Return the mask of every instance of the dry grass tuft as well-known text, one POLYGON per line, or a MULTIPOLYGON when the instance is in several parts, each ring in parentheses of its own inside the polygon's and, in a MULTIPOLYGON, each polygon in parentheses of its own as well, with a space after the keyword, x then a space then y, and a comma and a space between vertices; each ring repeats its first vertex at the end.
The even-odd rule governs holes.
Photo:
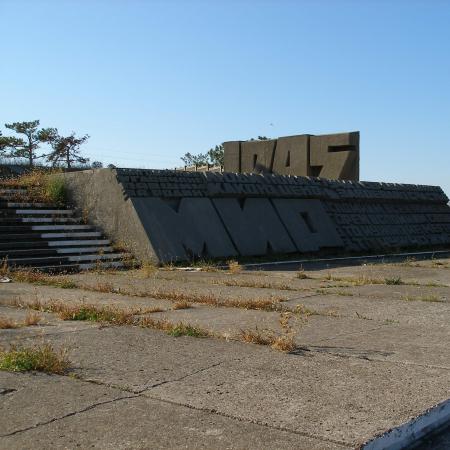
POLYGON ((430 302, 434 302, 441 303, 439 302, 444 302, 446 301, 442 299, 436 295, 413 296, 408 295, 402 297, 402 300, 407 301, 417 301, 430 302))
POLYGON ((227 263, 229 272, 234 274, 236 273, 240 273, 242 270, 242 266, 235 260, 228 260, 227 263))
POLYGON ((295 291, 300 289, 293 287, 286 283, 279 283, 266 281, 256 280, 242 280, 234 278, 234 279, 211 280, 210 283, 216 285, 221 285, 233 287, 241 287, 258 288, 265 289, 284 290, 295 291))
POLYGON ((279 335, 275 334, 272 330, 262 330, 262 331, 257 328, 253 330, 241 330, 240 334, 238 335, 238 339, 244 342, 258 345, 262 345, 269 346, 274 349, 279 351, 288 352, 294 351, 296 348, 295 340, 293 335, 279 335))
POLYGON ((260 330, 256 327, 254 330, 241 330, 238 339, 244 342, 260 345, 265 345, 282 352, 291 352, 296 349, 295 338, 295 333, 290 323, 290 322, 293 317, 293 312, 284 312, 280 314, 279 322, 282 330, 281 334, 277 333, 272 330, 260 330))
POLYGON ((271 330, 259 330, 257 326, 254 330, 247 329, 245 330, 241 330, 238 339, 244 342, 249 343, 260 345, 264 345, 269 346, 273 344, 276 338, 275 333, 271 330))
MULTIPOLYGON (((330 273, 325 277, 325 280, 330 281, 345 283, 342 287, 346 285, 360 286, 367 285, 383 284, 394 285, 404 284, 400 277, 384 278, 379 278, 371 277, 367 275, 362 275, 358 277, 343 277, 335 276, 330 273)), ((411 282, 407 284, 412 284, 411 282)))
POLYGON ((272 342, 271 347, 276 350, 284 352, 291 352, 295 350, 296 346, 295 341, 293 336, 284 335, 280 336, 279 336, 272 342))
POLYGON ((92 290, 96 292, 105 293, 112 293, 117 291, 111 283, 103 282, 105 283, 97 283, 96 286, 89 290, 92 290))
POLYGON ((16 322, 9 318, 8 317, 0 316, 0 329, 14 329, 19 327, 20 325, 16 323, 16 322))
POLYGON ((0 266, 0 276, 4 276, 9 275, 10 270, 9 269, 8 265, 8 261, 7 257, 6 257, 2 259, 0 266))
POLYGON ((296 276, 296 278, 301 279, 310 279, 310 278, 302 268, 301 270, 297 271, 296 276))
POLYGON ((188 309, 192 307, 192 304, 185 300, 183 300, 175 302, 172 308, 174 310, 188 309))
POLYGON ((25 318, 24 322, 24 326, 33 326, 38 325, 42 318, 40 315, 35 312, 29 312, 25 318))
POLYGON ((25 194, 19 193, 12 198, 15 202, 24 200, 40 202, 61 204, 65 203, 67 194, 64 177, 57 175, 61 173, 61 169, 46 169, 36 168, 31 171, 18 177, 15 177, 8 180, 2 180, 2 185, 12 188, 16 188, 27 189, 25 194))
POLYGON ((158 268, 154 263, 148 261, 144 262, 143 262, 140 268, 140 274, 145 278, 150 278, 154 277, 157 273, 158 272, 158 268))
POLYGON ((404 284, 401 278, 399 277, 391 277, 389 278, 385 278, 385 280, 384 280, 386 285, 400 285, 404 284))
POLYGON ((0 370, 15 372, 36 371, 54 374, 64 374, 70 366, 70 362, 67 358, 67 351, 63 349, 56 351, 50 344, 46 343, 47 344, 37 345, 33 347, 17 347, 13 346, 7 350, 0 349, 0 370))
POLYGON ((70 289, 77 288, 78 284, 68 278, 59 276, 51 276, 43 273, 37 270, 18 269, 14 271, 11 275, 16 282, 25 282, 40 285, 52 286, 61 288, 66 289, 70 289))
POLYGON ((210 337, 214 335, 212 333, 197 326, 195 326, 181 322, 175 324, 169 321, 162 319, 161 320, 145 317, 140 320, 139 321, 138 325, 144 328, 150 328, 159 330, 163 331, 172 336, 177 337, 183 336, 200 337, 210 337))

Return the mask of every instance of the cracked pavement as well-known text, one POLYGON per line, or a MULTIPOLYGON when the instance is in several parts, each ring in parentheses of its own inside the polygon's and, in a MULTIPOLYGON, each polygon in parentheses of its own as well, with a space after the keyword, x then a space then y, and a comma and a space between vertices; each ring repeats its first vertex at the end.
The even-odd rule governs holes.
POLYGON ((386 265, 307 272, 313 279, 298 280, 295 271, 246 273, 160 272, 144 278, 140 272, 92 273, 70 276, 87 289, 65 289, 21 283, 3 284, 0 289, 0 315, 20 322, 27 314, 26 310, 7 306, 10 301, 57 300, 73 304, 81 301, 124 308, 158 306, 164 310, 150 315, 176 322, 188 322, 221 334, 224 338, 172 337, 161 331, 130 326, 113 326, 89 322, 62 321, 55 314, 41 313, 42 321, 39 326, 0 330, 0 347, 49 342, 56 348, 67 347, 72 366, 67 376, 0 371, 0 449, 94 448, 265 449, 352 449, 376 435, 410 420, 428 408, 450 397, 450 313, 450 269, 422 262, 416 266, 386 265), (171 300, 155 299, 144 293, 156 288, 201 294, 212 293, 224 300, 240 298, 251 299, 284 298, 282 304, 291 307, 301 304, 318 313, 291 323, 298 348, 288 355, 266 347, 237 341, 236 337, 241 329, 268 329, 280 332, 280 313, 227 307, 216 307, 193 303, 190 309, 173 310, 171 300), (404 285, 351 285, 326 279, 331 272, 333 277, 396 274, 406 281, 404 285), (123 294, 91 291, 98 284, 106 284, 123 294))

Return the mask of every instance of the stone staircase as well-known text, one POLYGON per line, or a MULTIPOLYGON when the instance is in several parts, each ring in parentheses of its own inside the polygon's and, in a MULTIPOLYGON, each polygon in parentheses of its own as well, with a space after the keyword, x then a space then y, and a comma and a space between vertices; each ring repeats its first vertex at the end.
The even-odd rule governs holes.
POLYGON ((72 271, 96 268, 119 268, 124 266, 124 261, 129 255, 114 251, 110 241, 104 237, 101 231, 90 225, 84 224, 81 218, 76 216, 74 210, 53 204, 34 202, 27 190, 16 186, 5 186, 0 184, 0 261, 5 261, 9 267, 32 267, 40 270, 51 271, 72 271))

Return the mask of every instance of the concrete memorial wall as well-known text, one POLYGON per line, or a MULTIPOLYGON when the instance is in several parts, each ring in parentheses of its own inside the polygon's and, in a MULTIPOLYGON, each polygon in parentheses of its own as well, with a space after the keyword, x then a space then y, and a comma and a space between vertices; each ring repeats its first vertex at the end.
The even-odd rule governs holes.
POLYGON ((221 258, 288 253, 312 254, 322 252, 338 253, 385 251, 402 248, 437 247, 450 244, 450 208, 447 204, 448 199, 440 187, 419 185, 344 181, 305 177, 230 173, 210 173, 125 169, 99 169, 65 174, 69 191, 75 204, 117 242, 122 242, 142 261, 166 262, 190 259, 194 257, 221 258))
POLYGON ((315 136, 311 135, 302 135, 283 137, 271 140, 236 141, 224 142, 224 172, 245 173, 270 173, 282 175, 310 176, 335 179, 359 180, 359 132, 350 132, 315 136))

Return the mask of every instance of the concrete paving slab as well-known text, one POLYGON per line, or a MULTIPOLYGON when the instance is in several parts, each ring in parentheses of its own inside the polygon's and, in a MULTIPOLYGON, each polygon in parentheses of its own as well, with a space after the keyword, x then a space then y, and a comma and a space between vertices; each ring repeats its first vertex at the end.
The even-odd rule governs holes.
MULTIPOLYGON (((330 311, 333 311, 340 316, 355 318, 364 318, 368 320, 374 320, 385 323, 399 323, 427 325, 431 328, 435 326, 447 326, 449 321, 450 313, 450 304, 447 302, 413 300, 421 296, 407 297, 412 300, 403 300, 404 297, 373 297, 334 295, 317 295, 298 299, 292 299, 283 303, 283 306, 293 308, 300 304, 319 312, 325 314, 330 311)), ((433 297, 423 296, 423 298, 435 298, 433 297)))
POLYGON ((379 284, 356 286, 348 286, 341 288, 334 287, 330 282, 330 287, 321 289, 326 292, 324 293, 342 295, 361 296, 367 298, 403 299, 408 298, 413 299, 436 297, 436 300, 448 303, 450 302, 450 287, 444 287, 415 286, 409 285, 391 285, 379 284))
POLYGON ((86 383, 79 383, 65 376, 21 373, 11 373, 0 371, 0 386, 4 393, 0 395, 0 448, 7 448, 1 439, 8 436, 14 436, 22 431, 37 427, 50 421, 88 409, 98 404, 113 402, 130 395, 121 391, 86 383))
POLYGON ((71 305, 81 303, 94 304, 114 307, 135 308, 148 308, 159 307, 163 309, 172 308, 173 302, 166 300, 161 300, 149 298, 142 298, 112 293, 95 292, 76 289, 64 289, 48 286, 31 285, 26 283, 13 283, 8 285, 0 291, 0 304, 8 304, 13 300, 18 299, 25 302, 37 300, 45 302, 55 300, 71 305))
MULTIPOLYGON (((297 340, 301 340, 311 349, 344 356, 355 356, 372 359, 403 363, 407 365, 421 365, 431 367, 438 367, 450 369, 450 350, 448 344, 450 340, 450 331, 448 327, 438 327, 432 330, 427 327, 416 325, 393 324, 391 325, 383 325, 355 333, 341 333, 334 336, 312 339, 302 334, 297 335, 297 340)), ((320 324, 316 323, 316 327, 322 328, 320 324)))
POLYGON ((148 398, 140 397, 122 400, 97 406, 82 413, 72 415, 6 438, 0 438, 0 448, 21 449, 27 448, 42 449, 92 448, 109 449, 197 449, 219 450, 224 449, 249 450, 271 449, 324 450, 342 450, 350 447, 281 430, 232 418, 148 398))
MULTIPOLYGON (((193 272, 158 271, 154 278, 145 278, 140 271, 100 274, 94 273, 71 275, 78 281, 85 283, 108 283, 140 293, 151 288, 197 294, 211 293, 222 299, 260 299, 272 296, 285 298, 284 306, 291 307, 301 304, 319 313, 304 320, 292 318, 291 324, 300 348, 291 354, 283 354, 267 347, 237 342, 231 338, 242 329, 280 330, 280 313, 232 308, 218 308, 197 304, 188 309, 172 310, 173 302, 107 292, 101 293, 78 289, 63 289, 19 283, 4 284, 0 291, 0 313, 21 320, 27 312, 2 306, 12 298, 58 300, 72 304, 82 302, 126 308, 162 306, 164 312, 150 315, 194 324, 227 335, 228 339, 173 337, 151 329, 109 326, 85 322, 64 322, 49 313, 43 326, 0 331, 0 345, 5 346, 12 342, 26 344, 46 341, 69 349, 74 373, 83 380, 68 381, 124 392, 137 398, 87 408, 85 412, 72 414, 3 439, 8 448, 26 448, 28 442, 36 442, 36 448, 60 448, 93 445, 102 448, 147 448, 153 444, 157 448, 227 448, 266 448, 301 448, 352 448, 375 435, 415 417, 426 409, 450 397, 450 352, 445 346, 450 340, 448 287, 397 285, 372 285, 337 287, 339 283, 325 279, 328 271, 307 272, 318 280, 298 279, 295 271, 257 273, 193 272), (405 296, 417 297, 429 295, 444 301, 403 300, 405 296), (283 286, 300 286, 300 290, 282 290, 283 286), (253 287, 265 281, 268 287, 253 287), (244 439, 247 432, 252 440, 244 439)), ((378 272, 363 273, 367 268, 344 268, 339 276, 358 276, 382 277, 386 273, 425 283, 436 272, 450 272, 444 268, 383 265, 378 272)), ((9 394, 0 381, 0 396, 9 394)), ((32 387, 34 377, 26 381, 32 387)))
POLYGON ((450 286, 450 270, 446 269, 423 267, 413 267, 397 265, 383 264, 385 265, 368 265, 357 267, 345 267, 319 270, 314 272, 314 277, 324 278, 330 275, 334 277, 343 277, 356 278, 360 277, 377 278, 400 278, 405 282, 418 282, 424 285, 429 283, 450 286))
POLYGON ((449 371, 415 366, 406 371, 404 367, 354 359, 350 360, 322 355, 309 356, 281 355, 262 349, 253 358, 227 363, 176 382, 158 386, 146 394, 160 398, 200 408, 206 408, 243 418, 249 418, 260 423, 268 423, 332 440, 357 443, 394 424, 400 424, 419 412, 431 398, 446 398, 449 394, 448 383, 449 371), (435 383, 439 379, 440 389, 435 383))
POLYGON ((306 351, 288 355, 260 346, 212 339, 174 338, 159 332, 130 327, 112 327, 99 330, 91 329, 74 334, 50 336, 50 342, 70 346, 77 374, 82 377, 103 384, 142 392, 151 397, 248 421, 352 446, 379 432, 405 421, 449 396, 450 370, 412 365, 407 367, 394 363, 351 358, 306 351))

